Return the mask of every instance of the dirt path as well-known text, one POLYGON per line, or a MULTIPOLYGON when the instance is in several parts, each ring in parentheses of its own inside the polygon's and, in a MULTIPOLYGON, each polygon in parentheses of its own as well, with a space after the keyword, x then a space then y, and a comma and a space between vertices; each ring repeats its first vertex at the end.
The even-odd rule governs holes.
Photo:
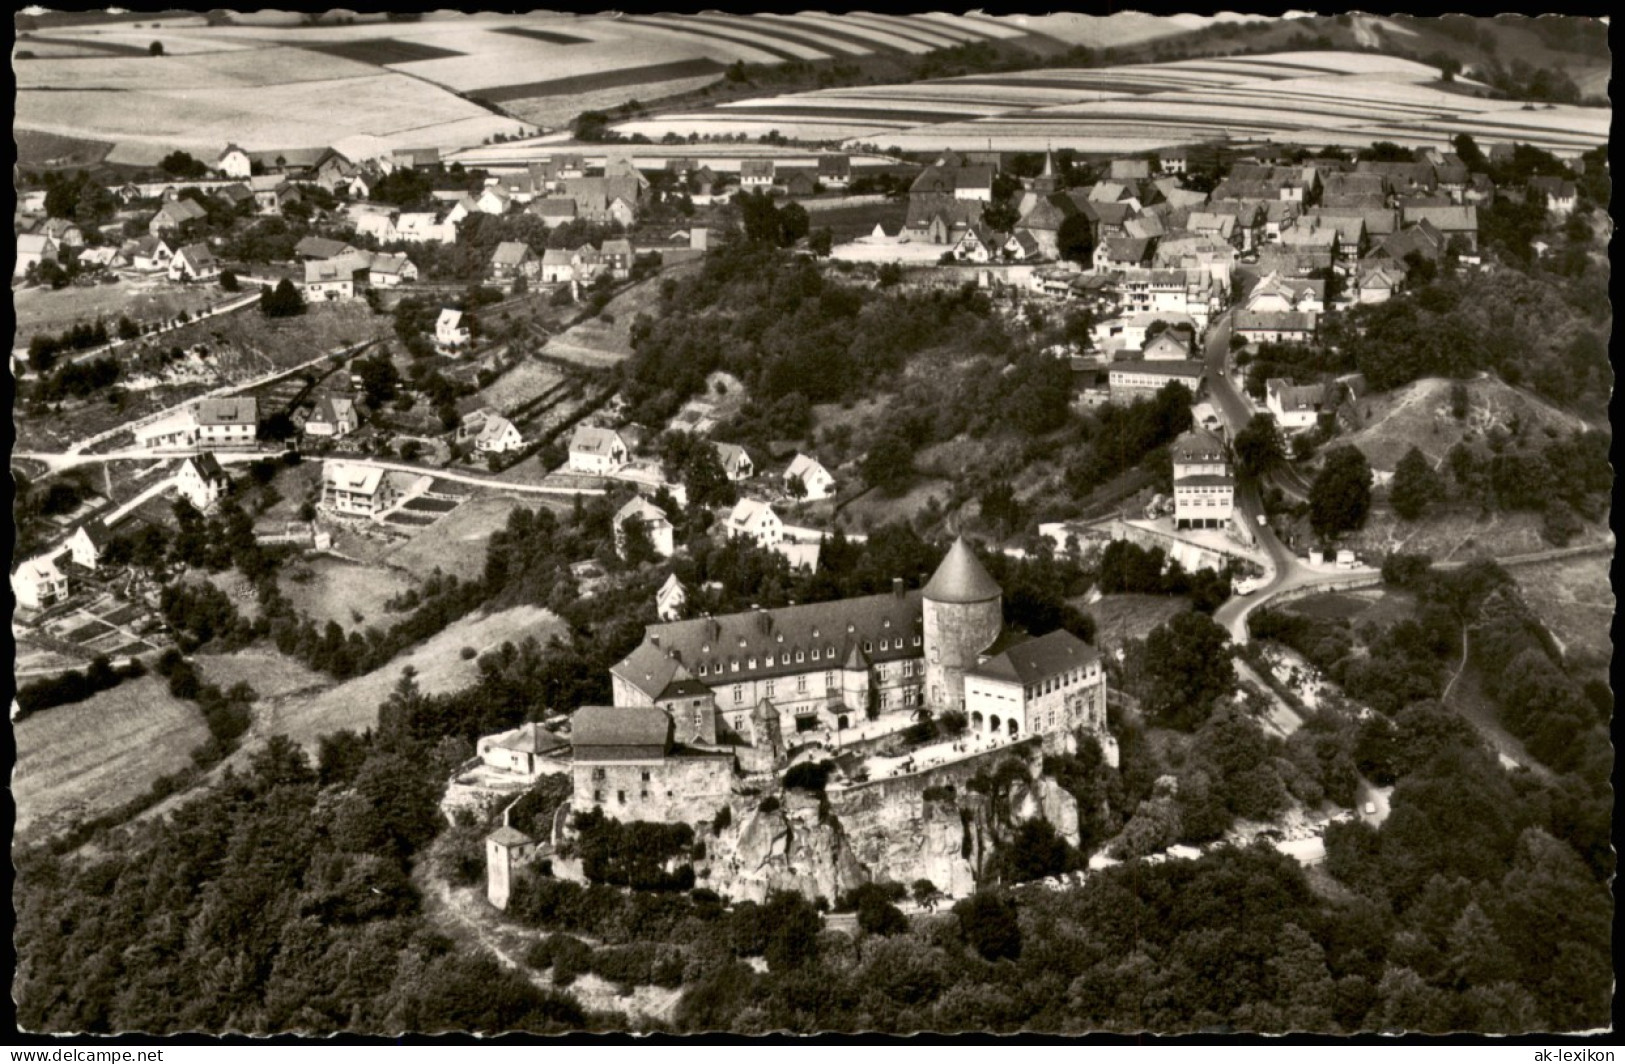
MULTIPOLYGON (((616 1029, 628 1029, 641 1020, 671 1022, 682 990, 640 985, 630 994, 622 997, 618 987, 592 974, 581 975, 567 988, 555 987, 549 974, 536 972, 523 962, 523 953, 534 940, 547 937, 548 933, 507 923, 495 909, 488 905, 479 888, 456 888, 428 872, 433 858, 420 861, 412 876, 422 890, 425 918, 466 948, 479 949, 491 955, 504 967, 517 972, 539 989, 561 992, 575 998, 588 1012, 617 1013, 626 1019, 616 1029)), ((596 948, 602 943, 578 934, 581 939, 596 948)))

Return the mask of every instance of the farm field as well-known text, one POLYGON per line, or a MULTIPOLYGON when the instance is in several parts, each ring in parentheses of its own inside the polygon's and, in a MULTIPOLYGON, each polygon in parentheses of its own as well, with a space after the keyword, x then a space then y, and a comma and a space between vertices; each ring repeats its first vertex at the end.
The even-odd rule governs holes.
POLYGON ((436 568, 461 580, 477 579, 484 573, 488 542, 493 532, 506 526, 510 512, 520 507, 535 508, 535 500, 503 495, 487 494, 464 502, 415 535, 412 539, 389 551, 385 556, 389 564, 408 571, 421 580, 429 577, 436 568))
POLYGON ((1607 670, 1613 651, 1610 629, 1617 604, 1609 580, 1611 559, 1607 553, 1598 552, 1512 569, 1526 600, 1562 647, 1568 660, 1583 667, 1607 670))
POLYGON ((616 365, 632 354, 630 333, 633 320, 638 312, 652 312, 658 303, 660 280, 677 275, 677 271, 687 267, 679 267, 673 270, 663 270, 659 275, 625 290, 608 303, 603 316, 586 320, 549 339, 541 352, 548 356, 557 357, 592 368, 616 365))
POLYGON ((757 136, 774 130, 797 139, 835 139, 913 151, 935 151, 947 146, 1024 152, 1062 145, 1089 152, 1137 151, 1226 137, 1235 140, 1288 140, 1309 145, 1367 143, 1376 138, 1429 144, 1464 130, 1488 141, 1515 138, 1557 151, 1579 151, 1606 142, 1610 114, 1602 108, 1525 109, 1518 101, 1480 99, 1468 94, 1476 84, 1460 78, 1450 91, 1440 84, 1435 67, 1375 53, 1289 51, 1270 55, 1222 57, 1075 70, 1044 70, 927 81, 901 86, 852 87, 733 101, 715 107, 623 122, 616 129, 657 139, 666 135, 757 136))
POLYGON ((125 276, 116 284, 98 284, 92 287, 72 286, 57 290, 42 286, 13 289, 13 303, 16 320, 15 346, 22 347, 37 332, 61 332, 77 322, 92 323, 99 319, 115 324, 119 316, 127 316, 137 323, 166 320, 185 310, 189 314, 241 297, 227 294, 214 285, 178 285, 157 278, 125 276))
POLYGON ((361 631, 370 626, 386 627, 400 617, 385 610, 385 602, 412 587, 412 580, 392 569, 360 565, 337 558, 319 555, 285 566, 279 574, 278 585, 297 612, 311 617, 319 630, 332 620, 348 631, 361 631))
POLYGON ((479 392, 479 404, 506 413, 538 398, 565 379, 564 374, 556 367, 535 360, 526 360, 479 392))
POLYGON ((18 165, 25 168, 89 167, 102 161, 113 147, 112 143, 16 128, 12 133, 16 145, 18 165))
POLYGON ((415 669, 418 687, 427 694, 445 693, 469 685, 478 675, 477 659, 461 657, 462 647, 473 647, 480 653, 509 641, 518 642, 531 635, 544 644, 554 631, 562 631, 563 624, 539 607, 523 606, 492 613, 478 613, 452 624, 443 632, 377 670, 316 693, 298 694, 279 699, 265 699, 257 704, 252 741, 244 743, 244 754, 274 734, 285 734, 313 752, 320 735, 343 729, 361 730, 376 727, 378 706, 387 699, 407 665, 415 669))
POLYGON ((190 752, 208 740, 208 732, 197 706, 170 696, 165 680, 149 675, 99 693, 84 702, 55 707, 13 724, 18 756, 10 784, 17 804, 16 831, 19 837, 55 830, 114 808, 146 791, 156 778, 191 765, 190 752))

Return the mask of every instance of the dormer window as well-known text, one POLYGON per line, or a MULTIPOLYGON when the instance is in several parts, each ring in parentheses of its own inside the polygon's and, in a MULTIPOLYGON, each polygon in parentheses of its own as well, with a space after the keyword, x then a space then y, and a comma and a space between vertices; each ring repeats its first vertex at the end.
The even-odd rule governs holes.
POLYGON ((881 651, 886 651, 888 648, 888 640, 883 638, 880 642, 880 647, 881 651))
POLYGON ((736 672, 741 668, 738 659, 730 659, 730 665, 731 671, 736 672))
POLYGON ((757 660, 754 656, 748 659, 747 668, 753 670, 757 668, 757 660))
POLYGON ((702 664, 698 668, 698 673, 700 676, 704 676, 708 674, 708 670, 706 665, 702 664))
POLYGON ((815 639, 820 637, 820 631, 816 626, 812 631, 811 636, 815 639))
POLYGON ((855 632, 855 624, 849 623, 847 626, 847 631, 849 635, 855 632))
POLYGON ((922 645, 922 637, 917 634, 913 638, 913 645, 918 647, 922 645))
POLYGON ((834 648, 832 647, 827 647, 825 652, 827 657, 834 660, 835 654, 834 648))
POLYGON ((790 655, 788 651, 781 653, 780 660, 781 664, 790 664, 790 655))
POLYGON ((709 645, 703 645, 702 648, 702 654, 709 654, 711 649, 709 645))
POLYGON ((743 649, 747 646, 747 641, 745 638, 741 637, 738 642, 739 647, 743 649))
POLYGON ((777 635, 777 642, 782 644, 784 640, 784 636, 783 636, 782 632, 777 635))
POLYGON ((891 626, 891 620, 888 618, 883 620, 883 627, 889 629, 891 626))
POLYGON ((863 645, 865 653, 869 653, 873 651, 873 646, 871 642, 866 640, 863 645))
POLYGON ((820 660, 821 652, 819 648, 814 647, 811 652, 811 660, 816 661, 820 660))
POLYGON ((795 659, 797 663, 803 663, 805 656, 802 650, 798 649, 795 653, 795 659))

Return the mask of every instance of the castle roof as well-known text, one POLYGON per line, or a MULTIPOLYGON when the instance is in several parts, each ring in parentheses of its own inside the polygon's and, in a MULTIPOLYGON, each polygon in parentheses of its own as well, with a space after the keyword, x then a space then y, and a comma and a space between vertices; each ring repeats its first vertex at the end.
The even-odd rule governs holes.
POLYGON ((571 740, 576 758, 612 756, 618 752, 657 747, 664 754, 670 738, 672 723, 666 712, 654 706, 587 706, 579 709, 571 718, 571 740))
POLYGON ((501 846, 512 847, 534 844, 535 840, 517 829, 507 826, 503 826, 488 836, 489 841, 501 846))
POLYGON ((1064 628, 1043 636, 1023 641, 969 670, 969 674, 1030 685, 1099 662, 1100 655, 1085 642, 1064 628))
POLYGON ((924 598, 941 603, 974 603, 1002 597, 1002 591, 962 537, 958 537, 922 592, 924 598))

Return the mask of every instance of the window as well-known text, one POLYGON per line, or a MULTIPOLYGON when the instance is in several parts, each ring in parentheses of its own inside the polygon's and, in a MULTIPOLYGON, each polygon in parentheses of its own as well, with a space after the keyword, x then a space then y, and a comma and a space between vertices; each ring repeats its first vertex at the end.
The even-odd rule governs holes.
POLYGON ((702 654, 709 654, 711 649, 709 645, 702 645, 702 654))
POLYGON ((592 770, 592 779, 595 781, 600 781, 606 779, 606 769, 599 767, 592 770))
POLYGON ((736 704, 743 702, 743 685, 735 685, 733 689, 733 699, 736 704))
POLYGON ((754 656, 748 659, 747 668, 753 670, 757 668, 757 660, 754 656))
POLYGON ((743 715, 736 715, 734 719, 734 730, 737 732, 742 732, 744 727, 744 719, 743 715))
POLYGON ((790 664, 790 656, 789 652, 783 652, 780 657, 780 664, 790 664))
POLYGON ((602 791, 595 789, 593 792, 593 799, 594 803, 602 803, 603 799, 602 791))
POLYGON ((649 770, 646 769, 641 772, 641 782, 646 783, 650 782, 651 778, 651 774, 649 770))
POLYGON ((911 678, 914 674, 914 668, 915 662, 909 660, 902 663, 902 674, 904 678, 911 678))
POLYGON ((825 686, 827 691, 831 691, 835 690, 834 673, 832 672, 825 672, 825 686))
POLYGON ((806 675, 797 676, 797 692, 804 694, 807 690, 807 679, 806 675))
POLYGON ((797 663, 802 663, 804 660, 804 651, 798 649, 795 653, 795 659, 797 663))
POLYGON ((738 659, 730 659, 730 667, 731 671, 735 672, 739 671, 740 665, 738 659))
POLYGON ((829 659, 833 660, 835 657, 834 647, 828 646, 825 651, 825 656, 829 659))
POLYGON ((698 673, 700 676, 704 676, 708 674, 708 670, 706 665, 702 663, 698 669, 698 673))
POLYGON ((765 693, 766 697, 771 698, 775 695, 775 681, 771 680, 767 680, 765 684, 765 693))
POLYGON ((922 645, 922 637, 917 634, 913 638, 913 646, 918 647, 922 645))
POLYGON ((821 654, 820 649, 815 647, 811 652, 811 660, 816 661, 820 660, 821 654))
POLYGON ((623 790, 617 790, 617 803, 623 805, 626 803, 626 792, 623 790))
POLYGON ((863 645, 865 653, 871 653, 873 650, 873 646, 872 642, 866 640, 863 645))

